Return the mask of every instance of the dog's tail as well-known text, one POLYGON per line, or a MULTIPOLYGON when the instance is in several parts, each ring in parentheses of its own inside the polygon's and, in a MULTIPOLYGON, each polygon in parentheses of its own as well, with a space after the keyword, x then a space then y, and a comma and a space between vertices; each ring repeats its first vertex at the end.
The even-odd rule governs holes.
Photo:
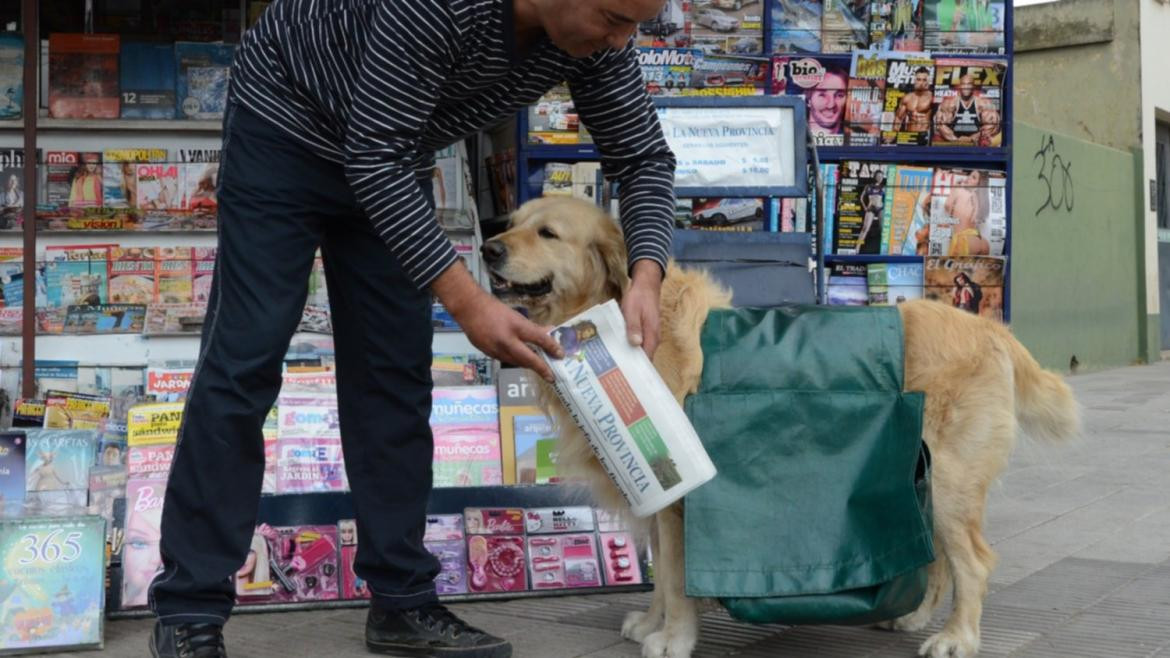
POLYGON ((1014 371, 1016 410, 1017 419, 1024 433, 1035 439, 1045 441, 1062 441, 1078 436, 1081 431, 1081 407, 1069 386, 1059 374, 1043 369, 1024 346, 1005 330, 1006 348, 1011 359, 1014 371))

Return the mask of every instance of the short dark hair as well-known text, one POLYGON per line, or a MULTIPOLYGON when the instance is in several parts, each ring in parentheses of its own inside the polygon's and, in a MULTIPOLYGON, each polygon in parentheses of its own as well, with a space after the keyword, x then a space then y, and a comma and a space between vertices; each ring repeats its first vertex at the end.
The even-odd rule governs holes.
POLYGON ((930 71, 924 66, 921 66, 915 70, 915 74, 922 73, 929 75, 930 71))

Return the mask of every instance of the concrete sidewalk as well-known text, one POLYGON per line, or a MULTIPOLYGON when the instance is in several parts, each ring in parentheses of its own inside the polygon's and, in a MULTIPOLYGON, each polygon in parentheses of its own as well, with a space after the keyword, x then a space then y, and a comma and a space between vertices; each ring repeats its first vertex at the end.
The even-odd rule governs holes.
MULTIPOLYGON (((1170 362, 1072 377, 1071 381, 1086 411, 1086 437, 1076 444, 1053 446, 1022 443, 990 500, 987 534, 1000 558, 983 616, 983 656, 1084 656, 1089 657, 1170 656, 1170 362)), ((623 641, 618 632, 626 611, 646 607, 648 593, 465 604, 452 606, 473 623, 514 640, 516 658, 615 658, 640 656, 638 645, 623 641)), ((864 628, 747 626, 735 623, 722 614, 705 614, 698 656, 913 656, 920 642, 940 628, 946 611, 939 611, 931 628, 916 634, 898 634, 864 628)), ((361 640, 365 609, 237 615, 227 627, 228 648, 232 657, 305 656, 365 656, 361 640)), ((150 620, 109 622, 105 656, 144 656, 150 620)))

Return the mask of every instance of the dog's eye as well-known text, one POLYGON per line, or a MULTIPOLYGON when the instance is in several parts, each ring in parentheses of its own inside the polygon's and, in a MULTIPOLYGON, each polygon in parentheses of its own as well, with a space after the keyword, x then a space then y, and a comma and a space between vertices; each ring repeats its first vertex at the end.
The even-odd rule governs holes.
POLYGON ((538 235, 541 237, 547 239, 558 239, 557 234, 550 229, 546 227, 539 228, 538 235))

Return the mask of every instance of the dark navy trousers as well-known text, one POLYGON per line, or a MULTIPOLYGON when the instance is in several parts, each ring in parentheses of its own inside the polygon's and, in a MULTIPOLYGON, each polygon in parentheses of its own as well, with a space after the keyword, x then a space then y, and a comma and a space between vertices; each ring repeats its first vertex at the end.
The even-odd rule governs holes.
MULTIPOLYGON (((432 336, 429 291, 420 290, 407 276, 361 210, 339 165, 320 157, 239 105, 230 104, 224 119, 219 188, 218 253, 197 365, 189 390, 162 513, 160 548, 163 568, 150 587, 150 607, 165 623, 224 622, 235 604, 231 576, 245 561, 257 519, 265 461, 262 424, 280 389, 283 358, 302 315, 316 248, 321 247, 334 329, 340 421, 345 462, 359 530, 355 573, 369 584, 375 604, 387 608, 411 607, 437 599, 433 582, 440 565, 423 547, 426 508, 432 485, 433 440, 430 428, 432 336)), ((430 199, 430 182, 420 183, 430 199)))

